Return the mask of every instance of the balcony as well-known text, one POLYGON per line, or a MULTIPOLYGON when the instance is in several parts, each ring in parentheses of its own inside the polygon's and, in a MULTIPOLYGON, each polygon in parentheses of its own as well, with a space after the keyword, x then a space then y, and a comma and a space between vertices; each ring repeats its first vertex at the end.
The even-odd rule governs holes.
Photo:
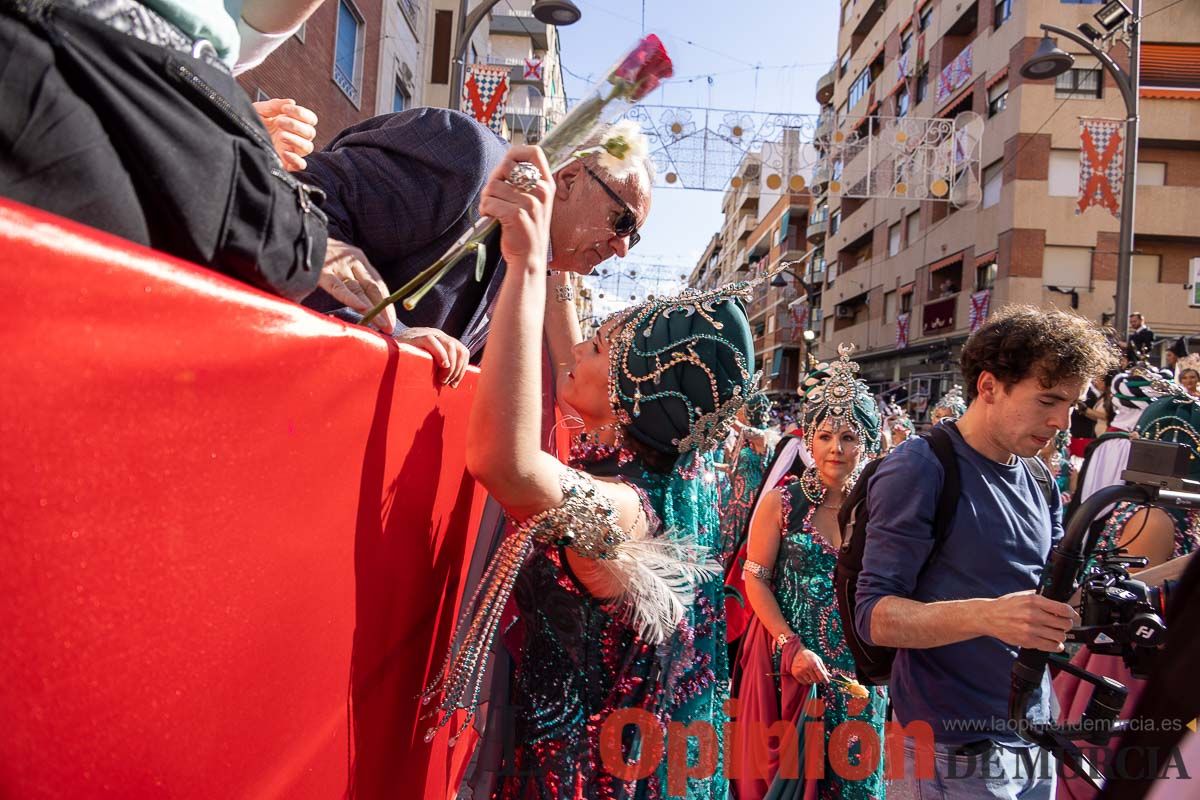
POLYGON ((814 144, 821 146, 828 142, 834 128, 834 122, 835 112, 830 109, 825 109, 819 115, 814 131, 814 144))
POLYGON ((808 221, 807 237, 810 243, 816 243, 824 240, 828 232, 828 226, 829 212, 827 206, 823 206, 810 213, 808 221))
POLYGON ((826 73, 817 79, 816 86, 816 99, 819 104, 823 106, 831 103, 833 98, 837 69, 837 65, 835 62, 826 73))
POLYGON ((527 36, 531 38, 535 50, 549 50, 549 44, 548 25, 539 21, 533 17, 532 12, 524 10, 492 11, 489 30, 491 35, 527 36))
POLYGON ((973 77, 973 45, 969 44, 953 60, 942 69, 937 85, 935 107, 940 108, 954 97, 958 91, 970 83, 973 77))

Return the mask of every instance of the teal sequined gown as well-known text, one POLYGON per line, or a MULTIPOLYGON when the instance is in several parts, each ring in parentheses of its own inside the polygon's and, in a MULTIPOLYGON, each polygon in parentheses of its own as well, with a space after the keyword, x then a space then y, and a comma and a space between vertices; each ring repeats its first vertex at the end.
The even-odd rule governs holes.
MULTIPOLYGON (((615 711, 633 709, 647 712, 662 735, 671 723, 707 722, 716 733, 717 759, 712 777, 686 780, 686 800, 727 800, 728 786, 721 758, 729 675, 720 574, 697 587, 694 603, 674 635, 657 647, 642 640, 624 620, 619 608, 591 596, 573 576, 561 548, 540 544, 516 580, 513 597, 520 617, 511 646, 516 663, 507 698, 492 697, 506 707, 505 723, 487 731, 501 757, 486 782, 474 783, 476 799, 488 795, 498 800, 655 800, 668 797, 666 755, 658 770, 641 779, 621 779, 607 770, 601 746, 605 720, 615 711)), ((642 492, 651 524, 662 537, 690 532, 714 551, 720 543, 715 480, 681 480, 647 470, 638 462, 600 448, 573 464, 597 476, 617 476, 642 492)), ((646 744, 637 728, 629 726, 619 742, 622 757, 635 763, 646 744)), ((699 763, 695 739, 689 740, 689 764, 699 763)))
MULTIPOLYGON (((830 673, 853 679, 855 672, 853 657, 845 641, 833 583, 837 553, 812 525, 812 515, 815 510, 803 493, 798 479, 781 488, 783 534, 774 569, 774 595, 782 614, 807 648, 819 656, 830 673)), ((887 698, 884 687, 867 687, 871 697, 865 700, 852 698, 835 683, 818 685, 818 698, 824 702, 825 765, 824 776, 818 783, 818 797, 822 800, 867 800, 885 797, 882 748, 887 698), (879 755, 876 769, 864 780, 845 780, 830 763, 831 738, 839 725, 849 721, 863 722, 875 729, 879 755)), ((849 764, 859 764, 864 749, 856 736, 850 736, 849 764)))
POLYGON ((727 569, 743 541, 746 526, 756 496, 765 474, 766 458, 748 445, 741 449, 735 466, 721 494, 721 541, 722 565, 727 569))

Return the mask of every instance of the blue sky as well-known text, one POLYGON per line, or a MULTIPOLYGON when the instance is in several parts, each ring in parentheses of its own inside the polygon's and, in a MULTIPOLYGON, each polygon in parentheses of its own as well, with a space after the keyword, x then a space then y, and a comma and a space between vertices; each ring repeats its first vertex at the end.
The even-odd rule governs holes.
MULTIPOLYGON (((641 35, 643 7, 646 31, 660 35, 674 62, 676 78, 651 95, 647 102, 659 105, 705 106, 726 109, 816 114, 819 109, 814 98, 815 81, 835 60, 838 0, 791 1, 769 0, 741 0, 721 2, 698 0, 574 0, 584 14, 579 23, 559 30, 568 97, 582 95, 641 35)), ((636 255, 641 259, 684 265, 689 270, 721 223, 720 192, 659 188, 636 255)))

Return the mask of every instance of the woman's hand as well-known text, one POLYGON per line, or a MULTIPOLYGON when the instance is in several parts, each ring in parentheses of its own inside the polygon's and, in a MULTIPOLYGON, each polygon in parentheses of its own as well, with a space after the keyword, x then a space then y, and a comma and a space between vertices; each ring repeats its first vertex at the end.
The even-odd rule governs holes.
POLYGON ((275 98, 252 104, 267 129, 274 147, 288 171, 298 171, 306 168, 305 157, 313 151, 318 119, 315 113, 309 109, 299 105, 292 99, 275 98))
POLYGON ((480 214, 496 219, 502 227, 501 252, 510 268, 522 265, 545 269, 550 240, 549 230, 555 188, 548 163, 542 150, 535 146, 514 146, 509 150, 504 159, 491 175, 481 195, 480 214), (527 191, 520 190, 506 180, 518 162, 532 163, 537 169, 539 177, 535 185, 527 191))
POLYGON ((818 655, 807 649, 799 649, 793 657, 788 670, 794 679, 803 684, 829 683, 831 676, 822 660, 818 655))

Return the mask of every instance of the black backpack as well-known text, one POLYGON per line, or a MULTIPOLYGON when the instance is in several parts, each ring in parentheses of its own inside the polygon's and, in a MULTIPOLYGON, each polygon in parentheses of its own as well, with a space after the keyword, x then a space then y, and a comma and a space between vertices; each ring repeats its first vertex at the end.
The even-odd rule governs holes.
MULTIPOLYGON (((868 515, 867 496, 868 483, 883 459, 875 459, 866 465, 839 512, 839 526, 843 534, 836 567, 834 581, 844 638, 853 655, 858 680, 865 685, 887 685, 896 649, 869 644, 859 636, 855 624, 857 582, 862 566, 867 534, 868 515)), ((959 468, 949 428, 955 425, 948 420, 931 427, 927 432, 919 434, 928 444, 945 471, 933 525, 934 545, 917 578, 937 556, 952 525, 961 491, 959 468)), ((1057 488, 1048 469, 1039 458, 1023 459, 1032 473, 1048 505, 1057 488)))

